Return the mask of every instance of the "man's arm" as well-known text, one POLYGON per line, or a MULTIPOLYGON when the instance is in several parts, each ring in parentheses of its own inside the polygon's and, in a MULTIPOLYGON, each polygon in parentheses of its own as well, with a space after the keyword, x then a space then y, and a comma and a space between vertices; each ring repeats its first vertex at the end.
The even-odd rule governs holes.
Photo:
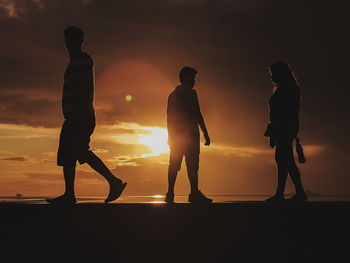
POLYGON ((200 111, 198 123, 200 127, 204 134, 204 135, 206 142, 205 140, 205 145, 209 146, 210 144, 210 139, 205 123, 204 119, 200 111))
POLYGON ((198 123, 204 135, 205 141, 205 145, 209 146, 210 144, 210 139, 205 123, 204 118, 200 110, 199 102, 197 94, 195 93, 196 106, 198 113, 198 123))

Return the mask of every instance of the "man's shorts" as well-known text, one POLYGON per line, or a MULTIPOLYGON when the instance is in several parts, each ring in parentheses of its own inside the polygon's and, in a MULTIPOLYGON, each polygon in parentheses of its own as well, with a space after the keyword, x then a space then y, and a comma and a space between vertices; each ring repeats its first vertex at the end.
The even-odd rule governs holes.
POLYGON ((86 163, 86 157, 90 150, 89 142, 90 144, 90 138, 95 128, 95 118, 94 114, 87 114, 89 115, 75 116, 72 118, 67 118, 64 122, 61 130, 59 142, 59 146, 57 156, 57 166, 63 166, 69 164, 78 160, 80 164, 86 163))
POLYGON ((170 150, 169 169, 179 171, 181 167, 183 156, 185 156, 186 165, 188 170, 198 172, 199 168, 199 159, 200 149, 199 142, 197 143, 196 141, 196 143, 188 145, 171 145, 170 150))

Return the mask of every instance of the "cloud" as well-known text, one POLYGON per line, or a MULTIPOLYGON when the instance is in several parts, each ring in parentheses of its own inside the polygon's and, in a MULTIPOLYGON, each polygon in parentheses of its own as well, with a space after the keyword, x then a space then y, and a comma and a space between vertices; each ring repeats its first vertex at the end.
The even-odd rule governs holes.
POLYGON ((109 162, 114 164, 113 168, 120 166, 141 166, 140 161, 141 160, 147 158, 157 157, 161 155, 159 154, 135 154, 133 155, 125 155, 115 156, 107 160, 109 162))
POLYGON ((268 155, 272 154, 272 153, 271 149, 267 149, 256 147, 239 147, 227 145, 216 145, 214 144, 208 147, 204 147, 201 149, 208 151, 212 151, 224 154, 225 155, 233 155, 239 157, 251 157, 257 155, 268 155))
MULTIPOLYGON (((226 145, 216 145, 214 144, 208 147, 202 147, 202 150, 206 151, 210 151, 214 152, 221 153, 228 156, 231 155, 239 157, 244 157, 249 158, 254 156, 265 155, 272 155, 274 154, 274 150, 270 148, 255 147, 251 146, 247 147, 241 147, 226 145)), ((307 156, 313 156, 319 154, 323 152, 327 149, 327 146, 323 145, 303 145, 304 151, 307 156)))
POLYGON ((3 158, 0 160, 9 161, 19 161, 24 162, 22 161, 27 161, 27 158, 26 158, 22 156, 18 156, 14 157, 11 157, 3 158))
MULTIPOLYGON (((47 159, 48 160, 39 160, 35 158, 31 158, 25 155, 22 156, 18 155, 17 156, 12 154, 13 155, 8 155, 0 158, 0 161, 2 161, 3 170, 6 170, 6 166, 7 168, 11 169, 10 170, 14 168, 10 168, 8 167, 13 167, 15 164, 18 170, 26 169, 27 166, 32 165, 37 166, 35 165, 40 165, 40 163, 45 163, 52 162, 47 159)), ((16 153, 19 154, 21 153, 16 153)))
POLYGON ((99 125, 96 130, 95 137, 101 140, 108 140, 116 143, 125 144, 140 145, 139 138, 140 136, 150 134, 159 130, 165 131, 167 130, 163 127, 149 126, 145 126, 137 123, 131 122, 118 122, 113 124, 107 125, 99 125))
MULTIPOLYGON (((37 172, 31 171, 29 172, 24 172, 16 174, 15 173, 12 177, 8 177, 2 178, 2 181, 26 181, 27 183, 34 184, 40 184, 44 185, 60 183, 64 181, 62 173, 45 172, 37 172)), ((97 181, 100 182, 104 181, 103 177, 102 177, 95 172, 88 172, 81 170, 77 169, 76 173, 79 178, 79 180, 82 180, 87 183, 92 184, 97 181)))
POLYGON ((55 151, 46 151, 48 152, 43 152, 43 156, 44 155, 50 158, 56 158, 56 156, 57 152, 55 151))
POLYGON ((9 139, 27 139, 40 138, 53 139, 57 139, 59 135, 59 129, 57 128, 34 127, 32 127, 24 125, 10 124, 1 124, 0 122, 0 139, 8 140, 9 139))
POLYGON ((108 150, 104 149, 96 148, 92 148, 90 149, 96 153, 108 153, 108 150))
MULTIPOLYGON (((29 157, 25 154, 22 153, 18 151, 12 151, 14 152, 6 151, 0 151, 0 161, 2 161, 2 167, 3 171, 5 171, 5 167, 6 165, 10 165, 12 167, 12 165, 17 165, 15 166, 20 167, 22 165, 34 164, 35 163, 35 159, 29 157)), ((14 169, 13 168, 9 168, 12 169, 14 169)), ((0 131, 1 133, 1 129, 0 131)), ((0 141, 1 143, 1 139, 0 141)))
POLYGON ((44 8, 45 6, 45 0, 28 0, 24 1, 20 0, 0 0, 0 9, 2 9, 3 13, 4 16, 10 18, 14 18, 18 19, 19 18, 23 15, 27 13, 32 9, 37 9, 39 10, 44 8))
POLYGON ((55 100, 30 98, 23 95, 9 95, 5 96, 1 95, 0 98, 0 123, 16 124, 23 125, 35 126, 56 127, 62 122, 62 119, 60 109, 60 102, 55 100))
POLYGON ((9 17, 12 17, 17 18, 18 16, 17 12, 18 12, 15 5, 15 2, 10 0, 1 0, 0 3, 0 7, 5 14, 9 17))

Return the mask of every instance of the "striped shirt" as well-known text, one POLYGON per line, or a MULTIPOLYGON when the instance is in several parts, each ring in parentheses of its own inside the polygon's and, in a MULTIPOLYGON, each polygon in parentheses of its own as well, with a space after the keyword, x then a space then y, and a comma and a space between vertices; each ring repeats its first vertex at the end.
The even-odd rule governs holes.
POLYGON ((64 76, 64 81, 62 99, 62 110, 65 118, 79 114, 85 114, 94 112, 93 104, 94 90, 94 62, 92 58, 89 54, 82 52, 79 56, 71 59, 65 71, 64 76))

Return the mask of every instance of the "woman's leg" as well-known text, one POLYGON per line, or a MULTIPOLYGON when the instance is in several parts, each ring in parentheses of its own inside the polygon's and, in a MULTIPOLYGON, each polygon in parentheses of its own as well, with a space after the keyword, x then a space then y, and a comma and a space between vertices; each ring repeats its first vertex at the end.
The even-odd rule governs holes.
POLYGON ((295 163, 289 168, 289 174, 293 183, 295 187, 296 192, 297 194, 300 193, 304 194, 304 189, 301 181, 300 172, 298 168, 295 163))
POLYGON ((288 148, 288 141, 284 140, 277 140, 275 154, 275 158, 277 167, 278 183, 277 189, 276 191, 276 195, 282 195, 284 194, 286 182, 288 174, 288 164, 287 166, 288 160, 288 156, 287 152, 288 148))
POLYGON ((287 166, 288 172, 294 185, 296 190, 296 194, 292 197, 287 200, 289 201, 305 201, 307 200, 307 196, 306 196, 302 185, 300 176, 300 172, 296 164, 294 159, 293 148, 293 139, 290 139, 286 144, 287 148, 286 149, 287 166))
POLYGON ((293 143, 292 145, 293 140, 291 140, 288 144, 288 172, 293 183, 295 187, 296 193, 297 194, 304 194, 304 189, 301 180, 300 172, 297 166, 294 158, 293 149, 293 143))

